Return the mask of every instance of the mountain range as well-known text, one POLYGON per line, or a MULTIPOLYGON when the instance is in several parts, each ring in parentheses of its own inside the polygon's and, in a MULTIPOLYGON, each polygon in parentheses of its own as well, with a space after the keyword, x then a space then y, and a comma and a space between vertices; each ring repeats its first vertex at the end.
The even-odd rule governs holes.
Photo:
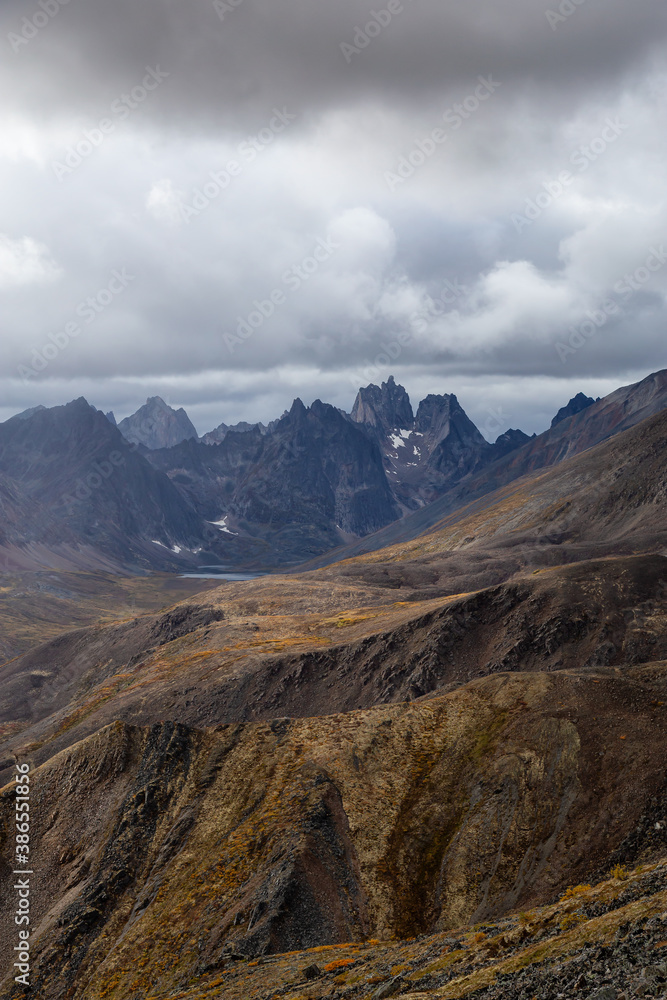
POLYGON ((184 410, 174 410, 157 396, 117 425, 112 413, 105 416, 81 398, 65 406, 29 410, 0 425, 0 560, 6 568, 177 570, 205 565, 260 571, 338 559, 414 537, 465 504, 540 468, 549 468, 664 409, 667 404, 667 372, 662 371, 596 402, 580 393, 558 412, 549 431, 533 437, 511 428, 490 444, 473 424, 454 395, 430 395, 420 402, 415 414, 405 389, 393 380, 361 389, 350 414, 317 400, 308 408, 298 399, 281 418, 268 424, 222 426, 200 439, 184 410))
MULTIPOLYGON (((321 568, 222 584, 170 606, 83 623, 33 645, 0 666, 0 786, 0 841, 7 844, 14 823, 14 760, 31 762, 31 844, 38 872, 32 893, 34 987, 45 1000, 116 1000, 145 997, 367 1000, 484 997, 490 1000, 558 996, 661 995, 667 908, 667 540, 666 409, 657 409, 665 376, 660 374, 561 420, 543 436, 463 480, 439 499, 397 521, 409 537, 321 568), (456 506, 450 496, 474 481, 477 496, 456 506), (411 524, 434 507, 424 531, 411 524)), ((382 427, 375 442, 343 415, 295 404, 282 430, 304 447, 329 423, 368 442, 358 457, 381 456, 382 427)), ((11 939, 0 937, 0 998, 13 1000, 11 939)), ((5 855, 0 853, 0 910, 10 913, 14 894, 5 855)), ((105 420, 115 444, 119 433, 104 416, 86 408, 92 427, 105 420)), ((54 414, 40 410, 46 433, 54 414)))

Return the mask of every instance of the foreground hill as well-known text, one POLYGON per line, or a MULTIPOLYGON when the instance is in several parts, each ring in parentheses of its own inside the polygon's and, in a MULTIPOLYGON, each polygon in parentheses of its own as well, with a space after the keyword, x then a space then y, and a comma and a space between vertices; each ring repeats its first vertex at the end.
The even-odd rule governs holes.
POLYGON ((44 571, 40 572, 4 572, 0 577, 0 665, 61 634, 76 628, 115 621, 124 616, 131 618, 146 612, 155 612, 175 601, 180 601, 216 586, 216 581, 188 579, 166 574, 127 577, 98 573, 61 573, 44 571))
MULTIPOLYGON (((46 762, 33 776, 31 787, 32 848, 40 866, 33 899, 35 992, 42 997, 107 998, 163 995, 185 989, 198 975, 226 968, 231 953, 249 958, 348 941, 443 932, 549 902, 574 883, 587 882, 612 862, 635 863, 667 849, 665 762, 667 755, 667 665, 663 662, 635 666, 496 675, 476 680, 441 697, 328 717, 229 725, 203 731, 168 722, 144 728, 115 723, 46 762)), ((0 795, 0 830, 6 839, 14 820, 12 786, 0 795)), ((12 882, 3 859, 0 904, 8 913, 12 882)), ((5 974, 12 959, 9 936, 3 936, 0 959, 5 974)), ((6 981, 1 996, 14 995, 6 981)))
POLYGON ((11 726, 11 734, 0 745, 0 780, 8 778, 12 754, 27 755, 37 764, 117 719, 139 726, 170 718, 195 727, 283 717, 308 717, 411 700, 451 689, 474 678, 505 671, 538 671, 632 664, 667 659, 667 558, 639 556, 590 562, 553 570, 469 595, 421 602, 394 602, 391 592, 280 577, 222 588, 161 614, 67 633, 0 668, 0 726, 11 726))
POLYGON ((631 872, 618 865, 600 884, 570 886, 559 900, 550 905, 507 915, 501 919, 407 940, 381 942, 373 939, 339 946, 326 946, 248 961, 233 952, 217 970, 200 977, 177 994, 181 1000, 237 1000, 271 1000, 279 995, 287 1000, 320 1000, 343 997, 359 1000, 399 995, 407 1000, 474 997, 484 1000, 516 1000, 525 997, 553 996, 600 999, 663 995, 667 978, 667 910, 667 860, 640 865, 631 872))

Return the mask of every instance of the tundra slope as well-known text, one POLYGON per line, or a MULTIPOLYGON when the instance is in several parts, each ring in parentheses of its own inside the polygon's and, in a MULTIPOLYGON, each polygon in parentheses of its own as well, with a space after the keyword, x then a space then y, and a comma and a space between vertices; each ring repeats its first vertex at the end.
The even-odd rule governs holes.
MULTIPOLYGON (((252 612, 213 591, 199 603, 181 605, 160 615, 147 615, 134 621, 68 633, 1 669, 0 723, 9 731, 0 745, 0 780, 8 780, 12 754, 27 755, 38 764, 116 719, 139 726, 170 718, 195 727, 283 717, 310 717, 411 700, 452 689, 480 676, 510 671, 540 671, 631 664, 667 659, 667 558, 639 557, 576 564, 458 598, 426 602, 360 607, 348 596, 349 611, 328 616, 321 613, 276 613, 275 583, 265 585, 263 608, 257 601, 252 612)), ((311 590, 327 607, 332 588, 322 585, 311 590)))
POLYGON ((31 745, 39 761, 117 718, 140 725, 171 717, 192 725, 209 725, 274 716, 323 714, 425 695, 495 670, 550 669, 586 663, 634 663, 663 658, 667 564, 663 556, 667 487, 664 470, 665 413, 554 469, 498 493, 464 517, 417 541, 301 577, 267 577, 242 584, 228 584, 161 615, 67 633, 1 668, 0 722, 14 730, 0 750, 0 762, 22 747, 31 745), (612 555, 645 549, 647 556, 612 555), (546 570, 535 577, 532 567, 546 570))
MULTIPOLYGON (((252 957, 369 938, 382 939, 448 931, 549 902, 571 884, 585 882, 614 862, 639 863, 667 850, 667 663, 631 667, 506 674, 478 679, 444 696, 323 718, 286 719, 197 730, 174 722, 143 728, 116 722, 51 759, 35 771, 31 785, 32 847, 39 862, 33 881, 33 963, 36 994, 45 998, 145 997, 181 990, 205 973, 226 968, 231 954, 252 957)), ((6 847, 12 831, 14 789, 8 785, 0 795, 0 829, 3 842, 0 906, 10 913, 12 888, 6 847)), ((4 935, 0 962, 6 975, 12 960, 10 935, 4 935)), ((0 996, 15 995, 7 978, 0 996)))

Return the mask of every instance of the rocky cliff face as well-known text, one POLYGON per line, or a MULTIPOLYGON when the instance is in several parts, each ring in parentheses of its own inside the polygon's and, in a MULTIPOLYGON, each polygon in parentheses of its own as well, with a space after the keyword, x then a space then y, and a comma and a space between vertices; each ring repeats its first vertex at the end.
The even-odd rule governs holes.
POLYGON ((331 532, 333 526, 348 534, 364 535, 396 518, 399 512, 393 501, 383 470, 380 454, 376 446, 335 408, 318 400, 308 409, 297 399, 289 414, 279 421, 272 435, 264 440, 264 446, 255 467, 249 472, 235 495, 233 506, 235 515, 256 523, 282 522, 286 527, 308 521, 323 531, 331 532))
POLYGON ((482 461, 489 448, 488 444, 475 426, 462 409, 455 395, 436 396, 430 395, 420 403, 415 423, 416 433, 423 435, 429 453, 428 466, 442 476, 441 491, 449 485, 463 478, 482 461))
POLYGON ((406 391, 391 378, 380 387, 372 385, 360 390, 351 415, 353 421, 360 424, 378 444, 383 455, 386 473, 393 492, 406 511, 420 507, 462 480, 473 471, 530 439, 521 432, 509 432, 493 447, 489 445, 461 407, 455 395, 428 395, 420 404, 415 417, 406 391))
POLYGON ((269 430, 258 426, 242 431, 229 429, 219 444, 188 442, 173 449, 152 452, 147 456, 153 464, 168 474, 177 488, 186 494, 203 518, 226 527, 224 542, 229 552, 248 550, 248 539, 254 539, 265 565, 293 564, 312 554, 334 548, 351 535, 363 536, 396 519, 400 513, 387 482, 377 444, 334 407, 317 401, 308 409, 297 399, 288 413, 269 430))
POLYGON ((120 431, 128 442, 151 449, 171 447, 190 439, 198 439, 197 432, 184 409, 174 410, 158 396, 148 399, 145 405, 132 415, 122 420, 118 426, 120 431))
POLYGON ((374 432, 378 440, 384 442, 391 433, 398 433, 402 429, 411 429, 414 424, 414 416, 409 397, 404 387, 396 384, 394 377, 390 376, 387 382, 380 386, 372 385, 360 389, 351 414, 352 420, 363 425, 374 432))

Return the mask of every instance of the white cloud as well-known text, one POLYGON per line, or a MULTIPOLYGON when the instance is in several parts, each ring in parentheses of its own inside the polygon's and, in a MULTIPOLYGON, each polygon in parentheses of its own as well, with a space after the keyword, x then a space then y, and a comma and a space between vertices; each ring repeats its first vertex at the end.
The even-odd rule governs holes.
POLYGON ((47 247, 28 237, 13 239, 4 234, 0 234, 0 289, 5 289, 23 286, 36 285, 52 282, 61 276, 62 271, 53 260, 47 247))
POLYGON ((158 221, 172 225, 176 225, 183 221, 182 209, 183 199, 182 194, 174 190, 172 180, 163 178, 152 186, 146 200, 146 206, 150 214, 158 221))

